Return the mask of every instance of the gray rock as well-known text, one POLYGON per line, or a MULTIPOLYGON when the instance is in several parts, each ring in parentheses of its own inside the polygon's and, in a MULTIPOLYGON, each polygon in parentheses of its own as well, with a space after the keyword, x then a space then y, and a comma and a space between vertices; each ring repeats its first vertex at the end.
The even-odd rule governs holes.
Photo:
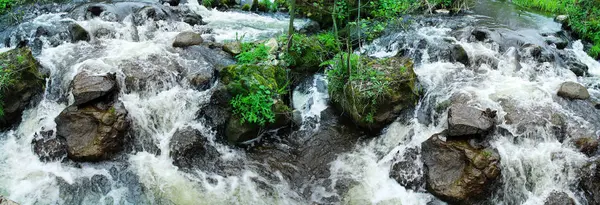
POLYGON ((545 42, 549 45, 555 45, 557 49, 563 49, 567 47, 569 42, 561 38, 554 36, 547 36, 549 37, 545 37, 545 42))
POLYGON ((448 114, 448 133, 450 137, 465 137, 472 136, 479 137, 484 136, 488 133, 493 129, 495 120, 494 121, 495 116, 489 116, 493 113, 487 113, 478 109, 461 104, 453 104, 450 108, 448 114))
POLYGON ((495 150, 489 149, 477 149, 472 147, 467 140, 448 140, 444 141, 441 136, 437 134, 421 144, 422 148, 422 159, 424 163, 425 171, 426 188, 430 193, 443 200, 455 204, 473 204, 480 199, 484 199, 489 196, 490 192, 500 175, 499 156, 495 150))
POLYGON ((88 31, 87 31, 82 27, 78 24, 74 23, 69 26, 69 33, 71 37, 71 41, 73 42, 84 41, 90 41, 91 39, 91 37, 88 31))
POLYGON ((573 100, 576 99, 586 100, 590 98, 590 95, 587 89, 582 85, 578 83, 572 82, 564 82, 560 87, 557 94, 558 96, 573 100))
POLYGON ((118 88, 116 80, 116 76, 113 72, 112 74, 100 75, 95 76, 85 72, 83 72, 76 75, 73 80, 71 85, 72 89, 72 93, 74 97, 75 102, 73 103, 76 105, 81 105, 87 103, 115 92, 118 88))
POLYGON ((234 144, 239 144, 251 140, 255 139, 259 136, 259 132, 260 126, 255 124, 247 123, 241 123, 240 119, 237 116, 233 115, 228 121, 225 130, 225 136, 227 137, 227 141, 234 144))
POLYGON ((581 191, 588 203, 589 204, 600 204, 600 159, 593 159, 595 160, 590 162, 581 168, 581 175, 580 173, 581 178, 579 181, 578 187, 581 191))
POLYGON ((302 27, 299 31, 300 33, 309 34, 317 33, 320 29, 320 26, 318 22, 314 21, 310 21, 302 27))
POLYGON ((51 130, 49 131, 41 131, 38 136, 38 133, 36 133, 34 139, 32 140, 32 144, 34 152, 38 156, 41 161, 45 162, 54 161, 58 161, 64 159, 67 155, 67 149, 65 140, 54 136, 53 135, 54 132, 51 130))
POLYGON ((236 41, 232 42, 226 43, 223 45, 223 50, 228 53, 234 56, 235 56, 241 53, 242 52, 241 47, 241 43, 236 41))
POLYGON ((2 196, 0 196, 0 205, 19 205, 19 204, 6 198, 2 196))
POLYGON ((194 13, 189 13, 184 16, 182 21, 192 26, 197 25, 204 25, 205 23, 203 21, 201 16, 194 13))
POLYGON ((75 106, 71 106, 63 110, 55 120, 57 127, 57 136, 65 139, 68 149, 68 157, 75 161, 99 161, 108 159, 116 153, 122 150, 124 135, 130 124, 127 118, 128 113, 120 101, 113 104, 102 102, 81 107, 75 106))
POLYGON ((420 152, 418 148, 408 148, 403 155, 401 159, 394 163, 390 171, 390 177, 398 182, 402 186, 412 190, 417 191, 424 187, 425 182, 423 179, 423 170, 419 158, 420 152))
POLYGON ((485 29, 479 28, 475 29, 470 33, 475 37, 475 39, 479 41, 483 41, 490 37, 490 33, 491 31, 485 29))
POLYGON ((467 53, 463 47, 459 45, 454 45, 452 48, 451 54, 454 61, 459 62, 466 66, 469 66, 470 64, 469 57, 467 53))
POLYGON ((558 61, 563 63, 561 64, 570 70, 577 76, 584 76, 588 74, 588 70, 589 70, 588 66, 579 60, 575 53, 571 50, 560 50, 558 53, 560 58, 562 58, 562 61, 558 61))
POLYGON ((170 156, 172 157, 174 165, 185 168, 200 167, 206 167, 211 165, 220 155, 218 151, 211 145, 207 138, 199 131, 190 127, 185 127, 187 128, 178 129, 174 134, 170 142, 170 156))
POLYGON ((574 200, 567 194, 563 192, 561 192, 553 191, 548 197, 545 201, 544 205, 574 205, 576 204, 574 200))
POLYGON ((568 15, 559 15, 557 16, 556 16, 554 20, 557 22, 563 24, 561 23, 566 23, 569 17, 568 15))
POLYGON ((162 4, 167 3, 171 6, 178 6, 180 2, 180 0, 160 0, 161 5, 162 4))
POLYGON ((200 34, 193 32, 181 32, 181 33, 177 35, 172 45, 174 47, 183 47, 181 48, 202 44, 203 40, 200 34))

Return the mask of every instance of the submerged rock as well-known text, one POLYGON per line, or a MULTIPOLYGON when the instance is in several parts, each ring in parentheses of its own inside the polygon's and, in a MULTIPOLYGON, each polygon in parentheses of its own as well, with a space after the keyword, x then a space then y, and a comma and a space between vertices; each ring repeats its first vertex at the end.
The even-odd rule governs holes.
POLYGON ((183 48, 195 45, 199 45, 202 44, 203 40, 200 34, 193 32, 180 32, 176 37, 172 45, 174 47, 181 47, 183 48))
POLYGON ((36 133, 34 139, 32 140, 32 144, 34 152, 39 158, 42 162, 57 161, 64 159, 67 155, 67 148, 65 140, 61 138, 54 136, 54 132, 51 130, 49 131, 43 131, 36 133))
POLYGON ((588 90, 582 85, 578 83, 572 82, 565 82, 563 83, 562 83, 558 91, 557 95, 565 98, 575 100, 573 99, 578 99, 585 100, 590 98, 590 96, 588 90))
POLYGON ((112 97, 108 95, 117 91, 118 87, 116 80, 116 74, 96 75, 91 75, 86 72, 82 72, 75 76, 72 82, 72 93, 74 97, 75 102, 73 103, 76 105, 81 105, 86 103, 97 99, 101 97, 112 97))
POLYGON ((65 139, 68 147, 68 154, 69 158, 75 161, 101 161, 109 158, 116 153, 122 150, 124 135, 129 126, 129 122, 127 118, 128 113, 121 102, 111 104, 101 102, 80 107, 74 105, 63 110, 55 120, 57 127, 57 136, 65 139))
POLYGON ((580 177, 578 187, 582 192, 589 205, 590 204, 600 204, 600 159, 596 159, 586 165, 581 169, 582 173, 580 174, 581 178, 580 177))
POLYGON ((436 134, 426 141, 421 144, 422 148, 422 158, 425 168, 425 172, 426 186, 428 191, 439 198, 448 202, 458 204, 472 204, 481 199, 485 199, 490 193, 500 175, 500 161, 499 156, 496 151, 488 148, 482 149, 477 149, 473 147, 465 140, 452 140, 448 139, 444 140, 440 134, 436 134))
POLYGON ((73 42, 84 41, 90 41, 91 39, 91 37, 88 31, 87 31, 82 27, 78 24, 74 23, 69 26, 69 32, 71 37, 71 41, 73 42))
POLYGON ((481 137, 486 135, 493 129, 495 120, 495 111, 488 110, 484 111, 471 107, 461 104, 455 104, 450 107, 448 114, 448 135, 451 137, 481 137))
POLYGON ((40 67, 38 63, 34 58, 31 52, 28 48, 18 48, 0 54, 0 68, 3 73, 9 73, 8 76, 11 81, 4 84, 1 94, 1 102, 3 113, 0 117, 0 129, 4 129, 8 127, 16 124, 21 121, 22 114, 25 109, 37 103, 36 97, 43 93, 46 84, 45 77, 39 70, 40 67))
POLYGON ((425 182, 423 179, 423 169, 420 163, 419 154, 419 150, 416 148, 408 148, 403 155, 401 159, 393 164, 390 173, 390 177, 396 180, 402 186, 412 190, 417 191, 424 187, 425 182))
POLYGON ((174 165, 185 168, 200 167, 208 167, 219 157, 219 152, 212 146, 210 144, 209 140, 199 131, 190 127, 185 127, 187 128, 178 129, 173 135, 170 142, 170 155, 173 160, 174 165))
POLYGON ((574 200, 567 194, 565 192, 561 192, 553 191, 544 202, 544 205, 574 205, 576 204, 574 200))
POLYGON ((454 45, 452 48, 452 54, 451 52, 452 58, 453 61, 459 62, 466 66, 469 66, 470 64, 469 57, 465 50, 462 46, 458 45, 454 45))
POLYGON ((576 139, 575 140, 575 144, 576 148, 580 150, 580 151, 588 156, 593 156, 596 152, 598 149, 599 144, 598 140, 593 138, 594 137, 584 137, 576 139))

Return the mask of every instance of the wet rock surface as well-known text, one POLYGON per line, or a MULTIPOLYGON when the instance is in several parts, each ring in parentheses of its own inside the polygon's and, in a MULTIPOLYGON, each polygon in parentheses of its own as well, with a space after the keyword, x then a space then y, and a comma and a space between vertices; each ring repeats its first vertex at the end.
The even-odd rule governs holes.
POLYGON ((451 137, 482 137, 486 135, 493 129, 495 122, 495 111, 488 110, 484 111, 471 107, 461 104, 453 104, 450 108, 448 114, 448 135, 451 137))
POLYGON ((59 161, 65 159, 67 155, 67 148, 66 143, 64 139, 54 136, 54 131, 50 130, 48 131, 41 131, 38 133, 40 134, 36 133, 32 143, 34 153, 38 156, 41 161, 46 162, 55 161, 59 161))
POLYGON ((203 43, 203 40, 200 34, 193 32, 182 32, 176 36, 174 41, 173 43, 173 47, 179 47, 183 48, 196 45, 199 45, 203 43))
POLYGON ((398 161, 392 165, 390 173, 390 177, 396 180, 402 186, 412 190, 417 191, 424 190, 425 184, 423 177, 423 168, 422 163, 420 159, 420 150, 417 148, 408 148, 403 155, 399 157, 398 161))
POLYGON ((81 105, 97 99, 101 97, 114 97, 109 95, 117 91, 118 87, 115 74, 97 75, 92 75, 83 71, 75 76, 72 82, 72 93, 74 97, 75 102, 73 103, 76 105, 81 105))
POLYGON ((445 201, 458 204, 471 204, 479 200, 484 199, 489 195, 500 175, 500 161, 498 153, 494 150, 488 148, 482 149, 474 148, 466 140, 456 140, 444 139, 444 136, 437 134, 422 143, 422 158, 425 169, 425 177, 427 190, 434 195, 445 201))
POLYGON ((205 169, 208 167, 214 166, 215 161, 220 158, 219 152, 211 145, 209 140, 199 131, 190 127, 182 128, 176 131, 173 135, 170 142, 170 155, 173 160, 174 165, 184 168, 188 168, 201 167, 205 169))
POLYGON ((4 197, 0 195, 0 205, 19 205, 19 204, 4 197))
POLYGON ((587 88, 586 88, 582 85, 578 83, 572 82, 564 82, 566 83, 562 83, 558 91, 557 95, 566 98, 574 100, 576 99, 585 100, 590 98, 590 94, 588 92, 587 88))
POLYGON ((563 192, 559 192, 555 191, 553 193, 552 191, 546 200, 545 199, 544 205, 574 205, 576 204, 574 200, 567 194, 563 192))

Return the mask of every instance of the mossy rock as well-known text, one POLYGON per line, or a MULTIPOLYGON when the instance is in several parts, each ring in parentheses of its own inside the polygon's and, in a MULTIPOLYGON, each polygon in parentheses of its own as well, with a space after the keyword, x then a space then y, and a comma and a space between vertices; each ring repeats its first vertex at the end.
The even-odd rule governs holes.
POLYGON ((335 106, 346 115, 350 117, 354 123, 360 127, 365 128, 371 131, 378 131, 392 122, 404 111, 414 108, 418 100, 417 87, 417 77, 413 69, 413 63, 410 59, 397 57, 382 59, 372 59, 364 57, 361 63, 360 69, 352 72, 380 72, 379 83, 387 86, 377 87, 377 84, 359 79, 355 77, 348 81, 343 83, 343 89, 334 90, 330 85, 329 92, 335 106), (373 98, 372 92, 380 93, 373 98), (363 69, 369 69, 368 71, 363 69))
MULTIPOLYGON (((292 40, 292 49, 284 54, 284 60, 290 65, 288 65, 292 71, 304 73, 314 73, 318 71, 321 63, 329 59, 339 52, 339 48, 333 45, 329 45, 319 39, 317 35, 309 36, 302 34, 295 34, 292 40)), ((282 48, 287 48, 289 42, 287 38, 280 38, 279 40, 282 48)))
POLYGON ((18 48, 0 54, 0 66, 3 72, 9 72, 9 78, 1 87, 0 93, 4 115, 0 117, 0 128, 3 129, 20 122, 23 111, 27 108, 34 104, 33 100, 43 92, 45 88, 45 80, 46 76, 39 72, 39 65, 28 48, 18 48))
POLYGON ((258 65, 242 64, 244 65, 232 65, 225 68, 221 74, 221 82, 228 86, 229 92, 234 96, 240 94, 248 94, 248 92, 252 92, 260 85, 264 86, 272 91, 277 91, 285 87, 287 83, 286 77, 287 77, 285 69, 281 67, 268 65, 264 66, 258 65))
MULTIPOLYGON (((231 96, 244 95, 250 94, 258 91, 258 86, 263 86, 267 89, 276 92, 286 88, 288 83, 286 71, 283 67, 275 66, 267 66, 243 64, 244 65, 233 65, 225 68, 221 74, 221 81, 226 87, 231 96)), ((262 126, 256 123, 252 123, 248 122, 242 123, 240 117, 235 114, 230 117, 225 128, 225 135, 228 142, 234 144, 239 144, 254 139, 258 136, 258 132, 261 128, 272 129, 282 127, 290 123, 289 113, 291 109, 282 101, 282 96, 274 95, 272 110, 275 115, 275 121, 271 123, 266 123, 262 126)))

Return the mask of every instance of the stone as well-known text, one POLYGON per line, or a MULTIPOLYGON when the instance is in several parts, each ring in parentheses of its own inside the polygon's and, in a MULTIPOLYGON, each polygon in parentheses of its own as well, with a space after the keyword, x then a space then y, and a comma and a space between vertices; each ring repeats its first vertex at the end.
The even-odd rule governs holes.
POLYGON ((457 44, 457 45, 452 46, 452 50, 451 52, 452 58, 454 61, 459 62, 466 66, 469 66, 470 64, 469 57, 467 53, 464 48, 460 45, 457 44))
POLYGON ((113 93, 118 90, 118 85, 116 81, 116 74, 112 73, 107 74, 103 75, 92 75, 86 72, 83 72, 76 75, 73 80, 71 86, 75 102, 73 103, 76 105, 81 105, 97 99, 103 97, 105 97, 113 93))
POLYGON ((19 48, 17 49, 13 49, 0 54, 1 70, 12 70, 11 79, 14 81, 3 89, 1 101, 4 115, 0 116, 0 129, 5 129, 20 122, 24 110, 38 103, 40 98, 39 98, 45 89, 46 81, 46 75, 42 74, 39 69, 41 68, 33 56, 31 51, 27 48, 19 48))
POLYGON ((425 174, 426 188, 430 193, 443 200, 453 204, 473 204, 479 200, 484 199, 490 195, 491 190, 497 182, 501 173, 499 156, 496 151, 488 148, 478 149, 472 147, 467 140, 452 140, 448 139, 444 140, 440 134, 436 134, 421 144, 422 158, 425 169, 425 174))
POLYGON ((199 45, 203 43, 203 40, 200 34, 193 32, 181 32, 181 33, 177 35, 172 45, 174 47, 179 47, 183 48, 196 45, 199 45))
POLYGON ((561 38, 553 36, 547 36, 549 37, 545 37, 545 42, 549 45, 555 45, 557 49, 565 49, 568 45, 568 41, 565 40, 561 38))
POLYGON ((490 31, 480 28, 476 28, 478 29, 474 29, 471 33, 475 38, 475 39, 479 41, 483 41, 490 37, 490 31))
POLYGON ((574 200, 567 194, 564 192, 560 192, 554 191, 550 193, 550 195, 546 199, 544 203, 544 205, 574 205, 576 204, 574 200))
POLYGON ((597 152, 599 144, 598 140, 593 138, 594 137, 583 137, 581 138, 575 139, 575 145, 578 150, 590 157, 594 155, 597 152))
POLYGON ((586 100, 590 98, 590 95, 587 89, 582 85, 578 83, 574 82, 565 82, 563 83, 562 83, 559 89, 557 94, 558 96, 573 100, 578 99, 582 100, 586 100))
POLYGON ((19 204, 4 197, 0 195, 0 205, 19 205, 19 204))
POLYGON ((225 129, 225 134, 227 141, 233 144, 240 144, 257 138, 259 134, 260 127, 258 125, 250 123, 242 123, 238 117, 232 114, 232 117, 228 120, 227 125, 225 129))
POLYGON ((91 37, 88 31, 87 31, 81 26, 78 24, 74 23, 69 26, 69 33, 71 37, 71 41, 74 43, 80 41, 90 41, 91 39, 91 37))
POLYGON ((600 204, 600 159, 595 159, 588 163, 583 167, 581 169, 580 179, 578 185, 579 190, 582 190, 581 194, 582 193, 586 200, 588 204, 600 204))
POLYGON ((64 139, 52 135, 55 133, 51 130, 48 131, 43 131, 36 133, 34 139, 32 140, 32 144, 34 152, 39 158, 41 162, 61 161, 67 157, 67 148, 64 139))
POLYGON ((425 182, 423 178, 423 169, 419 159, 420 153, 419 148, 408 148, 404 153, 399 160, 394 163, 390 171, 390 178, 394 179, 402 186, 408 189, 413 189, 411 190, 418 191, 424 187, 425 182))
POLYGON ((178 6, 180 4, 180 0, 160 0, 161 5, 162 4, 167 3, 171 6, 178 6))
POLYGON ((279 47, 278 42, 275 38, 272 38, 268 40, 264 45, 270 48, 269 51, 270 54, 274 54, 278 51, 279 47))
POLYGON ((578 58, 574 51, 566 49, 567 50, 559 50, 558 55, 562 60, 563 61, 561 61, 563 66, 570 70, 577 76, 586 76, 588 73, 589 67, 578 58))
POLYGON ((451 137, 482 137, 486 135, 493 129, 495 120, 494 121, 495 116, 489 116, 491 115, 495 115, 495 111, 491 113, 487 113, 481 110, 461 104, 453 104, 450 108, 448 114, 448 135, 451 137))
POLYGON ((436 14, 443 14, 445 15, 450 14, 450 11, 446 9, 438 9, 434 11, 436 14))
POLYGON ((194 167, 206 167, 211 165, 214 160, 220 157, 219 152, 211 145, 209 139, 199 131, 190 127, 185 127, 177 130, 173 135, 170 142, 170 155, 173 160, 173 164, 179 167, 191 168, 194 167))
POLYGON ((182 21, 190 25, 191 26, 200 25, 204 25, 207 23, 205 23, 200 15, 193 13, 189 13, 184 16, 182 21))
POLYGON ((242 52, 241 43, 236 41, 232 42, 229 42, 224 44, 223 46, 223 50, 228 53, 234 56, 238 55, 242 52))
POLYGON ((568 15, 559 15, 555 17, 554 20, 559 23, 563 24, 566 23, 569 17, 568 15))
POLYGON ((80 107, 73 105, 68 107, 64 110, 56 117, 55 122, 57 125, 57 136, 65 139, 68 150, 68 157, 75 161, 102 161, 110 158, 115 154, 122 150, 123 146, 124 136, 130 124, 127 118, 128 113, 121 101, 112 103, 100 102, 80 107))

